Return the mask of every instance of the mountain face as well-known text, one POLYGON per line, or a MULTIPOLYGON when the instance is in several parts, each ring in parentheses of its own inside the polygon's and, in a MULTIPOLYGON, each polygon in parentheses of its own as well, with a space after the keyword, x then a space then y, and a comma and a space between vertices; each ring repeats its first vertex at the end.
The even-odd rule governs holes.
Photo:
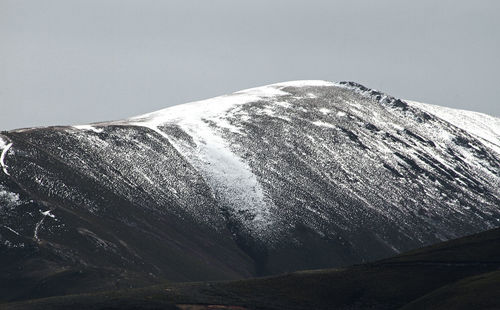
POLYGON ((398 99, 352 82, 296 81, 251 89, 207 100, 177 106, 125 120, 88 125, 35 128, 2 132, 0 136, 0 300, 30 298, 69 293, 143 285, 164 281, 185 281, 233 279, 305 269, 339 266, 373 260, 418 247, 500 226, 500 119, 477 113, 454 110, 398 99))

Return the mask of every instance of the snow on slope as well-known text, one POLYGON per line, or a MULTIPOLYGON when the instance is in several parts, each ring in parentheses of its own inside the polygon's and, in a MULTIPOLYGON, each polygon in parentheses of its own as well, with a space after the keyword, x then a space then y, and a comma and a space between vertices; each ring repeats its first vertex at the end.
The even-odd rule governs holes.
MULTIPOLYGON (((270 127, 265 131, 274 131, 288 124, 295 123, 283 135, 298 129, 296 125, 305 119, 312 125, 322 128, 319 137, 307 136, 312 142, 301 141, 302 137, 295 138, 311 147, 317 154, 315 161, 324 157, 334 158, 342 169, 347 169, 351 173, 358 173, 361 168, 366 176, 373 172, 373 166, 385 162, 398 175, 401 164, 432 169, 429 163, 421 159, 423 152, 461 178, 468 178, 450 162, 448 150, 458 135, 453 128, 441 128, 440 123, 414 123, 416 115, 405 112, 405 103, 380 92, 368 89, 356 83, 334 83, 325 81, 307 80, 280 83, 239 91, 231 94, 175 106, 120 121, 75 126, 78 130, 101 132, 106 125, 121 125, 146 127, 166 138, 189 163, 199 171, 221 203, 239 217, 254 234, 264 236, 276 231, 279 211, 269 193, 275 187, 263 188, 263 182, 267 176, 256 174, 263 162, 253 164, 244 157, 250 142, 244 138, 251 134, 247 124, 254 123, 261 117, 267 123, 274 119, 283 124, 276 128, 270 127), (359 155, 359 149, 346 146, 341 151, 328 146, 331 140, 319 145, 317 140, 329 135, 335 137, 339 131, 364 148, 375 150, 362 155, 372 159, 354 164, 351 159, 359 155), (431 142, 418 145, 416 149, 396 137, 404 133, 411 136, 419 132, 431 142), (392 142, 381 141, 379 136, 370 137, 360 125, 373 126, 379 130, 383 130, 392 142), (322 87, 340 92, 337 96, 331 98, 316 90, 322 87), (188 140, 171 133, 172 127, 188 136, 188 140), (401 112, 387 110, 383 105, 395 104, 401 112), (394 143, 403 143, 407 149, 397 152, 394 143), (353 91, 361 95, 363 99, 342 95, 353 91), (293 94, 298 89, 311 89, 305 93, 293 94), (374 98, 380 105, 371 106, 374 98), (254 109, 260 102, 262 107, 254 109), (309 100, 311 105, 303 104, 309 100)), ((477 113, 460 111, 410 101, 412 107, 431 113, 470 133, 480 137, 487 145, 499 151, 498 119, 477 113)), ((368 197, 366 187, 395 186, 390 184, 375 183, 369 180, 360 188, 332 179, 331 182, 337 182, 343 189, 378 213, 391 218, 395 216, 388 206, 376 206, 378 198, 368 197)), ((475 152, 481 151, 476 147, 456 150, 470 166, 483 169, 482 163, 478 163, 475 152)), ((257 150, 266 144, 267 138, 255 135, 254 139, 264 139, 252 148, 257 150)), ((321 217, 326 215, 310 206, 303 207, 321 217)), ((268 164, 273 161, 268 157, 260 160, 268 164)), ((428 186, 427 181, 417 181, 423 186, 428 186)), ((452 206, 456 203, 456 199, 446 203, 452 206)), ((440 197, 438 192, 427 195, 440 197)), ((396 195, 391 201, 397 205, 396 195)), ((317 228, 322 225, 317 223, 311 225, 317 228)), ((493 183, 499 183, 494 176, 493 183)), ((311 170, 317 169, 309 164, 311 170)), ((458 207, 455 212, 462 212, 458 207)), ((346 210, 346 217, 350 216, 346 210)))
MULTIPOLYGON (((293 223, 302 222, 318 234, 330 234, 334 225, 352 231, 373 216, 392 222, 411 239, 421 220, 435 228, 440 241, 459 234, 444 235, 441 231, 451 230, 430 218, 447 216, 452 211, 457 217, 457 223, 467 216, 484 216, 469 209, 472 201, 482 203, 486 217, 493 217, 484 224, 491 226, 498 220, 491 210, 495 204, 493 198, 477 193, 491 190, 494 198, 498 196, 497 186, 500 182, 494 160, 483 154, 488 153, 468 137, 463 137, 458 128, 441 120, 444 116, 434 119, 422 112, 431 109, 429 105, 413 103, 409 107, 401 100, 352 82, 335 83, 323 81, 294 81, 253 88, 209 99, 175 106, 123 120, 74 126, 66 133, 80 140, 82 149, 92 154, 92 160, 103 165, 103 169, 117 168, 121 174, 96 172, 95 164, 70 150, 55 148, 65 158, 78 158, 78 168, 98 182, 106 180, 116 191, 133 202, 138 192, 129 190, 128 186, 141 186, 148 195, 141 199, 152 199, 151 205, 163 205, 168 197, 184 200, 185 210, 201 221, 207 221, 206 211, 179 194, 191 182, 181 183, 165 165, 173 161, 174 153, 158 153, 156 145, 166 138, 172 147, 204 180, 222 209, 227 209, 243 226, 260 239, 268 240, 271 235, 278 236, 293 223), (411 225, 401 222, 401 217, 421 209, 411 225), (131 145, 118 153, 114 139, 122 140, 131 145), (463 197, 453 193, 469 187, 477 191, 463 197), (124 185, 117 186, 116 178, 123 179, 124 185), (137 130, 147 136, 137 137, 137 130), (352 205, 363 206, 353 211, 352 205), (159 136, 151 140, 156 132, 159 136)), ((491 119, 474 114, 467 119, 476 125, 474 131, 492 144, 499 142, 491 119)), ((450 111, 451 119, 458 120, 462 112, 450 111)), ((99 210, 99 203, 87 202, 92 210, 99 210)), ((51 185, 57 192, 62 190, 60 186, 51 185)), ((390 248, 397 248, 394 243, 388 242, 390 248)), ((79 193, 76 187, 71 195, 79 193)), ((419 236, 421 242, 428 238, 419 236)))
POLYGON ((282 88, 287 87, 322 86, 339 86, 338 84, 330 82, 317 80, 306 80, 302 81, 296 81, 280 83, 238 91, 232 94, 220 96, 204 100, 177 105, 154 112, 130 118, 126 122, 155 129, 159 126, 166 123, 177 121, 190 127, 197 126, 204 119, 214 121, 221 127, 237 132, 238 130, 223 120, 226 112, 240 105, 265 99, 274 98, 290 94, 281 90, 282 88))
POLYGON ((208 181, 212 189, 233 212, 253 217, 248 227, 258 235, 266 235, 273 231, 268 227, 274 223, 271 210, 275 207, 272 201, 266 197, 263 190, 248 164, 235 154, 216 128, 228 130, 233 133, 241 134, 239 128, 229 123, 227 118, 232 116, 234 111, 241 105, 262 100, 277 100, 281 97, 291 95, 281 89, 285 87, 326 86, 333 86, 338 84, 325 81, 312 80, 308 81, 297 81, 281 83, 247 89, 231 94, 175 106, 131 118, 123 122, 129 125, 143 126, 153 130, 168 139, 187 160, 202 173, 203 177, 208 181), (191 136, 197 148, 193 149, 191 145, 183 143, 162 131, 161 127, 168 124, 174 124, 191 136), (210 122, 216 125, 210 127, 210 122))
POLYGON ((479 138, 488 146, 500 154, 500 119, 489 115, 477 112, 457 109, 429 104, 408 100, 405 101, 416 107, 428 112, 470 133, 479 138))
POLYGON ((3 172, 7 175, 9 175, 8 171, 7 170, 8 166, 5 163, 5 158, 9 150, 12 146, 12 143, 8 143, 5 141, 0 137, 0 148, 1 152, 0 157, 0 165, 2 168, 3 172))

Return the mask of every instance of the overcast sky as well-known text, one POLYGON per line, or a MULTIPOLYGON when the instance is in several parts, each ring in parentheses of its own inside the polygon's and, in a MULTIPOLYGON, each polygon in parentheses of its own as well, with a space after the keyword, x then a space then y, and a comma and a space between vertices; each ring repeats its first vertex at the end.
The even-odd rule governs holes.
POLYGON ((211 97, 247 88, 283 81, 303 79, 321 79, 333 81, 352 80, 399 97, 451 107, 474 110, 500 116, 499 88, 500 58, 500 1, 370 0, 361 1, 223 0, 169 0, 161 1, 135 0, 0 0, 0 130, 43 125, 75 124, 123 118, 164 108, 168 106, 211 97))

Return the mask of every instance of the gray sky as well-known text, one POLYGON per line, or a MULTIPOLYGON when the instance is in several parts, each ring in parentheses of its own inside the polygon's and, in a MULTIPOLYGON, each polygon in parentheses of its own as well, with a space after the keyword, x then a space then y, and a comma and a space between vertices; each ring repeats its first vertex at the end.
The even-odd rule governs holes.
POLYGON ((499 88, 500 56, 500 1, 370 0, 323 1, 261 0, 244 1, 230 0, 171 0, 167 1, 129 0, 0 0, 0 130, 41 125, 74 124, 124 118, 182 103, 276 82, 301 79, 353 80, 399 97, 441 105, 478 111, 500 116, 499 88))

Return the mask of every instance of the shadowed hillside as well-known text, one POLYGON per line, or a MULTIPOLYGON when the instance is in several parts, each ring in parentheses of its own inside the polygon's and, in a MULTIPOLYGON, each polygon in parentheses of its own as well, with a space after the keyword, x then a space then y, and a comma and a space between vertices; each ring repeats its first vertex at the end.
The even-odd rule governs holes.
POLYGON ((187 283, 161 285, 147 288, 86 295, 49 298, 2 306, 7 310, 50 309, 148 309, 275 309, 400 309, 474 309, 500 309, 500 300, 498 296, 500 285, 500 228, 482 233, 410 252, 391 258, 372 263, 337 269, 304 271, 272 277, 228 282, 187 283))

